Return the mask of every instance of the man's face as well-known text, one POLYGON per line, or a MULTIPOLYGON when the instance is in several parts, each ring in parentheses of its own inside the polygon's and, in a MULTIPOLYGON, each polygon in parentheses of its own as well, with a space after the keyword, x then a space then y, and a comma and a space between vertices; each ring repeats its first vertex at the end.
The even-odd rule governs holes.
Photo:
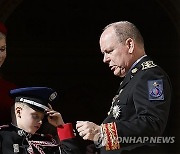
POLYGON ((3 37, 1 40, 0 38, 0 68, 2 64, 3 64, 6 57, 6 41, 3 37))
POLYGON ((41 127, 42 121, 44 117, 44 114, 40 112, 36 111, 28 106, 26 105, 24 106, 23 106, 21 111, 20 113, 20 117, 18 117, 19 121, 18 127, 24 130, 29 133, 33 134, 41 127))
POLYGON ((128 54, 129 49, 127 45, 124 42, 120 43, 118 41, 117 36, 116 36, 113 28, 111 27, 110 27, 104 31, 101 36, 100 41, 100 45, 101 51, 104 55, 103 62, 109 64, 109 66, 115 75, 120 77, 124 77, 127 73, 130 68, 130 61, 131 57, 129 53, 128 54))

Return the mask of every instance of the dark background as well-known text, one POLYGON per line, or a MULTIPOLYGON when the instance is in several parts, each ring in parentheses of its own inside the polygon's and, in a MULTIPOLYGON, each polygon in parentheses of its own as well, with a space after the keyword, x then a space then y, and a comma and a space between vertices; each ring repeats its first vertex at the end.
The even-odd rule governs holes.
POLYGON ((109 23, 122 20, 126 20, 134 23, 140 30, 144 38, 146 51, 149 56, 168 73, 172 82, 174 93, 169 121, 167 126, 166 135, 172 136, 176 136, 176 145, 168 145, 170 153, 174 153, 178 151, 177 147, 178 143, 179 130, 178 113, 179 107, 178 103, 179 97, 178 86, 179 88, 179 35, 177 27, 171 17, 169 12, 163 7, 159 1, 153 0, 111 0, 113 1, 101 0, 91 1, 55 0, 50 1, 44 0, 23 0, 16 8, 7 19, 5 23, 8 29, 7 44, 7 58, 2 68, 2 71, 5 78, 21 87, 32 86, 46 86, 51 87, 57 90, 59 94, 59 105, 52 105, 63 114, 64 122, 71 122, 75 123, 78 120, 87 120, 100 124, 106 116, 111 104, 111 101, 117 90, 122 79, 115 77, 109 68, 102 62, 103 56, 100 52, 99 43, 99 38, 103 28, 109 23))

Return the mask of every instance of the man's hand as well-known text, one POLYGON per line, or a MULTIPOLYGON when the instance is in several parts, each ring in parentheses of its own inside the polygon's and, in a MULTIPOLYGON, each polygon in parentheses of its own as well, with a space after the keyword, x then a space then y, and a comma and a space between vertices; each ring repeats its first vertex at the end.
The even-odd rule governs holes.
POLYGON ((64 122, 60 113, 56 111, 53 110, 51 105, 49 104, 48 103, 49 108, 50 109, 46 110, 46 114, 48 115, 48 122, 55 127, 57 127, 64 124, 64 122))
POLYGON ((77 121, 76 126, 77 131, 78 131, 80 136, 85 140, 89 140, 93 141, 97 140, 97 135, 99 135, 101 131, 101 126, 95 124, 95 123, 87 121, 77 121))

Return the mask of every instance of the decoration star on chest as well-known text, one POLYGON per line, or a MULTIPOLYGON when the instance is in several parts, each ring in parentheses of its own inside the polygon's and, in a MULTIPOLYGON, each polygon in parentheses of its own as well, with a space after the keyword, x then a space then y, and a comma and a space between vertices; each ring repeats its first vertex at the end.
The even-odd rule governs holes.
POLYGON ((113 117, 116 119, 120 116, 121 112, 121 107, 119 105, 115 105, 112 110, 113 117))

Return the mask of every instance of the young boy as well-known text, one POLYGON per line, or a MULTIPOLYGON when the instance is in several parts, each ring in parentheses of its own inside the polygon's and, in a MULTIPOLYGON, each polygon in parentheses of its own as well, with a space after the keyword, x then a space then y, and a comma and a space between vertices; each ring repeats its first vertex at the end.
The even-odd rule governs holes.
POLYGON ((57 94, 53 89, 45 87, 29 87, 25 88, 14 89, 10 91, 10 95, 15 99, 15 103, 12 109, 12 123, 8 126, 1 127, 0 132, 0 154, 15 154, 13 153, 21 154, 80 154, 79 148, 77 146, 74 138, 75 138, 72 127, 72 124, 64 124, 62 117, 60 113, 52 109, 51 105, 49 104, 56 100, 57 94), (57 132, 59 139, 58 144, 50 135, 38 134, 36 132, 42 126, 42 121, 45 116, 48 120, 48 122, 57 128, 57 132))

